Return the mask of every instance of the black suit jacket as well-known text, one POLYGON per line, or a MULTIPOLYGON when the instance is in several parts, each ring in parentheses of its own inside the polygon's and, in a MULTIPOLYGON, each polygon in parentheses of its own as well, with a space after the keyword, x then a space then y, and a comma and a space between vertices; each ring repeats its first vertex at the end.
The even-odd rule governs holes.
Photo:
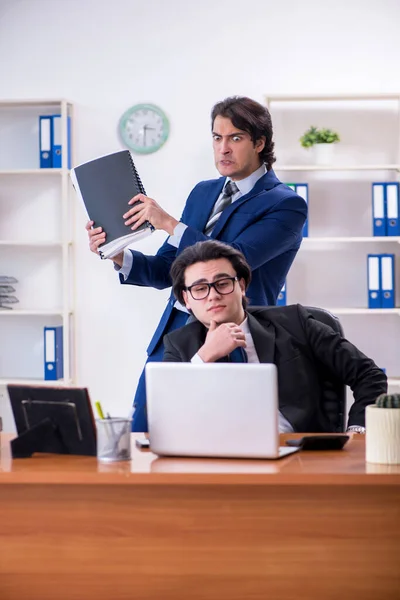
MULTIPOLYGON (((279 409, 297 432, 331 432, 333 428, 322 401, 322 382, 327 372, 352 388, 355 401, 350 410, 348 425, 365 425, 365 407, 374 402, 378 395, 387 391, 387 377, 375 364, 352 344, 327 325, 317 320, 301 305, 291 305, 283 307, 251 307, 247 309, 249 327, 260 363, 276 363, 278 371, 279 409)), ((180 362, 189 362, 198 351, 204 342, 207 330, 198 320, 170 333, 164 337, 165 351, 163 361, 180 362)))

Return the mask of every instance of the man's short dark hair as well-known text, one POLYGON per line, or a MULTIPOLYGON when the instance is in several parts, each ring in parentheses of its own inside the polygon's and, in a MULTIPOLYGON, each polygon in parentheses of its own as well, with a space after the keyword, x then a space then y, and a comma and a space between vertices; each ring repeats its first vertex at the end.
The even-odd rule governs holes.
POLYGON ((227 244, 214 240, 201 241, 184 249, 174 261, 171 267, 170 273, 172 280, 173 291, 175 296, 180 303, 184 305, 183 291, 186 290, 185 281, 185 272, 188 267, 199 262, 206 262, 223 258, 227 259, 231 264, 238 278, 244 280, 246 290, 251 280, 251 269, 242 253, 227 244))
POLYGON ((260 160, 266 164, 267 170, 271 169, 273 164, 276 160, 274 153, 273 130, 271 117, 267 108, 259 103, 247 97, 233 96, 221 101, 214 105, 211 114, 211 126, 213 129, 215 118, 218 116, 229 118, 234 126, 243 131, 246 131, 251 137, 253 144, 264 135, 266 139, 264 148, 259 154, 260 160))

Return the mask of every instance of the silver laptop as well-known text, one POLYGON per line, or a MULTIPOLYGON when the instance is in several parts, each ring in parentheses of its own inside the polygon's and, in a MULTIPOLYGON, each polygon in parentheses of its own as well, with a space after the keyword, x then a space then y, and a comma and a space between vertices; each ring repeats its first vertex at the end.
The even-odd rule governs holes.
POLYGON ((253 458, 279 458, 299 450, 293 447, 279 447, 278 420, 278 397, 277 370, 275 364, 241 364, 221 363, 199 364, 166 362, 162 363, 147 363, 146 370, 147 409, 151 450, 158 455, 182 456, 253 458))

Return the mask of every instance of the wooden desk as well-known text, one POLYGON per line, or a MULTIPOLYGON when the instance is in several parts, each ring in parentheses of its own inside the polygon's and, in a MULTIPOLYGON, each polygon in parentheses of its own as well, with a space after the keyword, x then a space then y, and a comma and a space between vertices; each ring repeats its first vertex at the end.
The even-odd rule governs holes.
POLYGON ((385 467, 365 464, 363 436, 350 440, 343 451, 298 453, 278 461, 174 459, 158 458, 149 451, 138 451, 133 444, 133 458, 130 463, 98 464, 95 458, 42 455, 11 461, 7 440, 4 434, 0 465, 0 600, 88 600, 130 600, 201 599, 236 600, 297 599, 345 600, 356 596, 365 600, 398 600, 400 596, 400 466, 385 467))

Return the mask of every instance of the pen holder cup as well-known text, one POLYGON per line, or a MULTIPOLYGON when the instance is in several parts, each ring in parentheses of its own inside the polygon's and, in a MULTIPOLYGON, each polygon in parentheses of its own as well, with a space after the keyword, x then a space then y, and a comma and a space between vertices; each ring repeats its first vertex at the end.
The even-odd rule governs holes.
POLYGON ((366 462, 373 463, 391 465, 395 465, 400 464, 400 408, 384 408, 371 404, 366 407, 366 462))
POLYGON ((125 460, 131 460, 131 426, 132 420, 125 418, 109 418, 105 419, 96 419, 97 431, 97 457, 100 462, 113 462, 125 460))

